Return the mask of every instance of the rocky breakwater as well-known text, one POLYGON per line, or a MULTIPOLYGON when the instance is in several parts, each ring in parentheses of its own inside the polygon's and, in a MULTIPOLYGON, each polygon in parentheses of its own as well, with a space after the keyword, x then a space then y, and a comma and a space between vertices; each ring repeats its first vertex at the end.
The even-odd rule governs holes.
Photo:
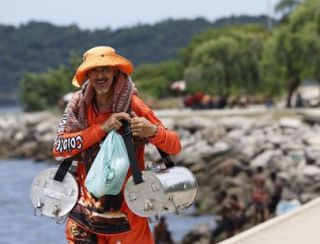
MULTIPOLYGON (((196 204, 201 212, 207 212, 216 213, 218 207, 215 201, 216 194, 221 190, 225 190, 229 193, 237 194, 240 200, 246 207, 250 209, 250 186, 252 174, 258 166, 263 166, 266 175, 275 170, 284 183, 283 198, 289 200, 296 199, 303 203, 318 196, 320 192, 320 126, 316 124, 312 125, 304 123, 297 117, 275 119, 270 116, 263 116, 257 118, 229 117, 220 119, 188 118, 174 122, 171 120, 167 121, 169 126, 177 130, 181 138, 183 149, 179 155, 173 158, 176 163, 187 167, 194 172, 199 184, 199 193, 196 204)), ((148 146, 146 158, 155 161, 159 161, 158 152, 152 147, 148 146)))
POLYGON ((54 139, 55 138, 58 125, 59 118, 49 113, 43 112, 39 113, 31 113, 9 114, 0 115, 0 158, 31 158, 37 160, 52 160, 52 147, 54 139))
MULTIPOLYGON (((246 205, 250 203, 250 178, 256 167, 263 166, 267 175, 272 171, 277 171, 279 176, 284 182, 283 198, 288 199, 297 199, 303 203, 318 196, 320 192, 320 126, 316 124, 310 125, 301 121, 300 117, 275 119, 271 116, 262 116, 251 118, 230 116, 218 119, 213 119, 198 117, 193 117, 182 119, 163 119, 167 126, 176 130, 180 135, 183 149, 179 155, 173 157, 176 164, 188 167, 195 174, 199 184, 199 193, 196 204, 200 211, 216 213, 217 207, 215 200, 215 196, 219 190, 226 190, 230 193, 238 194, 240 200, 246 205)), ((0 115, 0 158, 32 158, 36 160, 53 160, 51 151, 60 118, 49 113, 20 114, 8 115, 0 115)), ((154 146, 148 145, 146 152, 146 161, 159 162, 159 155, 154 146)))

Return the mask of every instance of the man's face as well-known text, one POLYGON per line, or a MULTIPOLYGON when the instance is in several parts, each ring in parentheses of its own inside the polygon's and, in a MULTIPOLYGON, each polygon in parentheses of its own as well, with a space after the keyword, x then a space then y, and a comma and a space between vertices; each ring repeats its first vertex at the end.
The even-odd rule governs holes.
POLYGON ((101 66, 96 68, 92 69, 87 72, 87 75, 91 84, 94 88, 97 93, 100 94, 106 94, 109 90, 111 86, 116 72, 116 68, 115 67, 105 66, 101 66))

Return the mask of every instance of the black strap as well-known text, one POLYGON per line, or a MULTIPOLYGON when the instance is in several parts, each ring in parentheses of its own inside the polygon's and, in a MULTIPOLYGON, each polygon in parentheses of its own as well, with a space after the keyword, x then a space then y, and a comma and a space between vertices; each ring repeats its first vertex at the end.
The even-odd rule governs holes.
POLYGON ((68 170, 72 163, 73 159, 73 157, 63 160, 58 168, 56 173, 54 177, 54 180, 61 182, 62 182, 64 178, 67 173, 68 170))
MULTIPOLYGON (((133 142, 133 138, 131 132, 130 126, 128 122, 124 120, 122 121, 124 130, 122 135, 125 143, 130 163, 130 167, 132 172, 133 180, 135 184, 138 184, 143 182, 142 175, 141 171, 139 170, 137 160, 136 161, 135 148, 133 142)), ((166 168, 170 168, 175 166, 175 165, 170 156, 170 155, 158 148, 157 148, 162 160, 165 164, 166 168)))
MULTIPOLYGON (((124 130, 122 135, 124 140, 124 141, 127 151, 130 163, 130 167, 132 172, 133 179, 135 184, 138 184, 143 182, 142 175, 141 171, 139 170, 137 160, 136 161, 135 148, 133 142, 133 140, 129 123, 124 120, 122 121, 124 130)), ((54 180, 61 182, 62 182, 68 170, 72 163, 73 159, 73 157, 72 157, 62 161, 54 177, 54 180)), ((166 168, 170 168, 175 166, 175 165, 170 156, 170 155, 158 148, 157 148, 159 153, 160 153, 161 158, 165 164, 166 168)))
POLYGON ((124 130, 122 136, 124 140, 125 145, 127 150, 128 156, 130 163, 130 167, 132 172, 133 180, 135 184, 138 184, 143 182, 142 175, 141 171, 139 170, 137 160, 136 161, 135 148, 133 142, 133 140, 130 127, 128 122, 124 120, 122 121, 124 130))
POLYGON ((160 155, 162 160, 165 164, 166 168, 170 168, 175 166, 175 164, 172 160, 170 156, 170 155, 158 148, 157 149, 160 155))

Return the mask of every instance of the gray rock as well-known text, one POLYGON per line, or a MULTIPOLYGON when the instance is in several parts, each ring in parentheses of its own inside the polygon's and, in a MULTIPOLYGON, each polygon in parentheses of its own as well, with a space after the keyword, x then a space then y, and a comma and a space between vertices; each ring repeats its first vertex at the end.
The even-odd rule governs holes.
POLYGON ((227 131, 238 129, 240 129, 246 132, 247 130, 251 130, 252 129, 254 124, 253 120, 241 117, 227 117, 229 118, 225 118, 221 119, 220 124, 224 126, 225 127, 227 131))
MULTIPOLYGON (((298 119, 285 118, 276 123, 272 115, 260 117, 249 118, 241 117, 229 117, 209 119, 200 117, 177 120, 166 118, 163 121, 167 127, 175 129, 181 138, 182 150, 178 155, 172 156, 177 165, 183 165, 193 171, 198 181, 200 192, 197 199, 202 211, 216 212, 214 197, 219 190, 224 189, 231 193, 235 193, 246 203, 250 203, 250 175, 256 167, 261 166, 265 168, 265 173, 268 174, 272 171, 277 171, 279 176, 284 182, 283 198, 288 199, 301 199, 307 202, 320 192, 320 172, 320 124, 311 126, 304 124, 298 119)), ((35 114, 25 114, 0 116, 0 156, 5 157, 29 157, 47 160, 52 158, 51 154, 52 144, 55 137, 59 119, 48 113, 37 113, 35 114)), ((146 162, 156 163, 160 161, 159 153, 153 145, 147 145, 145 155, 146 162)))
POLYGON ((226 129, 222 126, 217 125, 217 126, 207 128, 203 130, 201 130, 201 134, 202 138, 208 142, 209 144, 213 144, 217 142, 219 140, 223 138, 226 134, 226 129))
POLYGON ((314 136, 317 134, 314 132, 312 132, 311 129, 309 133, 307 133, 303 134, 302 137, 304 142, 308 145, 315 146, 319 147, 320 145, 320 136, 314 136))
POLYGON ((268 164, 272 158, 273 157, 278 156, 276 155, 281 155, 281 151, 279 150, 267 150, 256 156, 251 162, 249 167, 256 168, 260 166, 264 168, 265 168, 269 165, 268 164))
POLYGON ((304 149, 307 162, 310 164, 317 162, 320 158, 320 149, 319 147, 311 146, 312 147, 307 147, 304 149))
POLYGON ((296 129, 300 127, 301 125, 301 120, 293 118, 281 118, 279 122, 279 125, 284 128, 291 128, 296 129))
POLYGON ((211 126, 212 125, 212 121, 199 117, 195 118, 189 118, 181 120, 176 122, 176 127, 191 131, 193 132, 202 129, 204 129, 211 126))
POLYGON ((314 165, 308 165, 303 169, 302 173, 303 175, 309 177, 314 178, 320 176, 320 168, 314 165))

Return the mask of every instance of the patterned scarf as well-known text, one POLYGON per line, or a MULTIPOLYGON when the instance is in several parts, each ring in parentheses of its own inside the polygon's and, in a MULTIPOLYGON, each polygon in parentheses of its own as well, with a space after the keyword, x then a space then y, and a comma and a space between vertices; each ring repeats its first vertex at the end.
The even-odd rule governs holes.
MULTIPOLYGON (((95 92, 94 88, 88 82, 83 89, 75 93, 68 104, 65 112, 66 120, 66 130, 70 133, 79 131, 84 129, 88 127, 88 123, 86 115, 86 110, 94 98, 95 92)), ((136 89, 131 79, 126 74, 120 73, 119 77, 113 86, 114 90, 112 109, 113 113, 123 112, 127 112, 130 106, 132 96, 136 93, 136 89)))
MULTIPOLYGON (((121 233, 130 230, 130 228, 127 217, 123 214, 124 217, 116 218, 104 217, 103 213, 110 211, 115 211, 121 208, 123 199, 122 192, 115 196, 111 195, 105 195, 99 198, 99 207, 93 206, 90 205, 93 196, 84 190, 82 190, 84 198, 79 200, 85 202, 83 203, 78 202, 69 215, 74 221, 90 230, 100 233, 107 234, 121 233), (100 222, 92 220, 89 221, 88 212, 93 216, 99 214, 100 222), (100 225, 102 221, 104 225, 100 225)), ((66 121, 64 131, 70 133, 80 131, 88 127, 88 123, 86 111, 88 107, 93 101, 95 94, 94 88, 88 83, 82 90, 78 91, 74 94, 69 102, 65 111, 64 120, 66 121)), ((113 83, 111 89, 113 89, 113 94, 112 109, 113 113, 122 112, 126 112, 129 110, 132 97, 136 90, 132 80, 127 75, 120 73, 113 83)), ((100 148, 98 142, 84 151, 76 158, 85 164, 84 165, 86 172, 83 172, 83 167, 78 168, 78 174, 80 185, 84 186, 84 180, 100 148)))
MULTIPOLYGON (((88 82, 82 90, 76 92, 72 97, 68 104, 64 115, 66 120, 65 129, 68 133, 77 132, 82 130, 88 127, 88 123, 86 113, 87 108, 92 101, 95 95, 95 91, 93 87, 88 82)), ((130 106, 133 94, 138 93, 130 77, 122 73, 120 73, 117 80, 112 87, 114 89, 112 109, 113 113, 122 112, 127 112, 130 106)), ((84 162, 86 162, 87 170, 88 170, 92 163, 99 149, 99 142, 82 153, 81 157, 84 162)))

